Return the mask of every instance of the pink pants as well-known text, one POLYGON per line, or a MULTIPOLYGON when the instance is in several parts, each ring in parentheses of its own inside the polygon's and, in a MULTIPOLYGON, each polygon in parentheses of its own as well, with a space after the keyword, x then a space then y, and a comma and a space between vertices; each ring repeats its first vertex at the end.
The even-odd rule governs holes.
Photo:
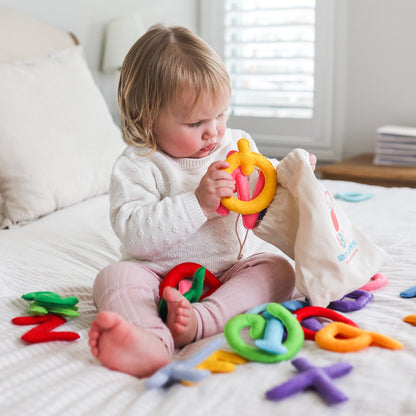
MULTIPOLYGON (((254 307, 264 303, 273 302, 282 302, 291 298, 294 292, 295 274, 293 268, 285 258, 275 255, 262 253, 254 255, 238 262, 220 276, 216 276, 223 284, 212 295, 201 302, 192 304, 196 313, 198 324, 196 340, 220 333, 229 319, 254 307)), ((93 297, 99 311, 107 310, 115 312, 133 324, 142 327, 160 337, 165 344, 169 352, 173 354, 174 346, 172 335, 166 325, 160 318, 158 313, 159 297, 159 286, 162 278, 153 271, 137 262, 117 262, 106 267, 98 274, 93 286, 93 297)))

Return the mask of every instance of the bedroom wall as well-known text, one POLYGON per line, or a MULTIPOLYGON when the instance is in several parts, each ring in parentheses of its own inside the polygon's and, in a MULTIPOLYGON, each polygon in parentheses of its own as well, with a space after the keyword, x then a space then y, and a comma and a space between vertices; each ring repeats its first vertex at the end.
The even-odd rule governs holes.
POLYGON ((0 6, 9 8, 29 14, 54 26, 65 29, 74 33, 84 48, 89 66, 98 85, 106 99, 114 118, 118 119, 118 108, 116 94, 118 75, 103 74, 100 70, 104 31, 104 25, 113 18, 138 14, 142 19, 145 25, 149 26, 155 23, 161 23, 183 25, 195 31, 197 30, 197 0, 154 0, 150 1, 142 0, 0 0, 0 6))
MULTIPOLYGON (((393 123, 416 126, 416 50, 414 43, 416 28, 414 21, 416 14, 416 0, 337 0, 335 55, 334 67, 335 71, 333 132, 343 149, 343 158, 364 152, 372 152, 375 146, 376 128, 384 124, 393 123)), ((99 72, 104 23, 115 17, 139 13, 147 26, 159 22, 184 25, 195 31, 198 25, 198 0, 109 0, 0 0, 0 5, 23 11, 54 25, 74 32, 84 46, 90 68, 116 119, 118 113, 116 94, 117 76, 105 75, 99 72)))
POLYGON ((416 126, 416 27, 415 23, 416 9, 416 0, 342 0, 346 3, 345 55, 339 58, 338 65, 345 63, 345 82, 336 73, 336 81, 344 87, 344 104, 339 107, 343 121, 342 136, 344 157, 374 150, 376 141, 376 129, 385 124, 396 124, 416 126))

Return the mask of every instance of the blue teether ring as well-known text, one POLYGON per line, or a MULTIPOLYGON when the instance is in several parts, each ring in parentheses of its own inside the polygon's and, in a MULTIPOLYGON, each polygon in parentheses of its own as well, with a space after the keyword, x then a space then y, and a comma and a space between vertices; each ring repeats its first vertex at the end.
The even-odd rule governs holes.
POLYGON ((349 202, 359 202, 364 201, 373 197, 373 194, 369 193, 355 192, 341 192, 336 194, 335 193, 335 198, 343 200, 349 202))

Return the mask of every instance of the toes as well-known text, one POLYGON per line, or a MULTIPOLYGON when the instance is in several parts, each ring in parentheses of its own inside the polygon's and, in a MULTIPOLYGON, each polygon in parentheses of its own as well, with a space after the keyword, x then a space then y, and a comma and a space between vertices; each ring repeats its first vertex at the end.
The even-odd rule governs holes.
POLYGON ((179 302, 178 309, 179 309, 185 312, 189 312, 190 307, 191 309, 191 305, 190 303, 186 298, 182 297, 179 302))
POLYGON ((99 354, 99 349, 96 347, 91 347, 90 349, 93 356, 97 358, 98 358, 99 354))
POLYGON ((100 333, 98 328, 93 322, 91 325, 91 326, 90 330, 88 334, 89 338, 89 343, 96 343, 100 333))
POLYGON ((190 318, 190 313, 189 309, 179 308, 179 310, 177 310, 176 321, 178 323, 185 326, 189 324, 190 318))
POLYGON ((99 313, 96 318, 94 324, 98 330, 110 330, 116 326, 120 324, 121 320, 120 316, 113 312, 105 311, 99 313))
POLYGON ((187 327, 188 326, 183 325, 182 323, 176 322, 173 327, 174 331, 174 332, 176 335, 180 335, 186 331, 187 327))
POLYGON ((174 302, 179 301, 182 297, 181 293, 177 290, 171 287, 166 287, 163 292, 162 295, 164 299, 168 302, 174 302))
POLYGON ((98 335, 98 333, 90 331, 89 336, 89 342, 90 347, 97 345, 98 335))

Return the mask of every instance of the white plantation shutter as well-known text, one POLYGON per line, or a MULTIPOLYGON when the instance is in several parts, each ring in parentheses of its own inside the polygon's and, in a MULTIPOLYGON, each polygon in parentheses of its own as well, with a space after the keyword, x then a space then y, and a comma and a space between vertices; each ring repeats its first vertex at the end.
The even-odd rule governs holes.
POLYGON ((295 147, 302 147, 324 158, 333 158, 336 147, 331 136, 332 113, 331 109, 332 77, 333 0, 201 0, 201 34, 222 56, 232 81, 232 97, 229 111, 230 115, 228 126, 246 130, 253 136, 262 151, 271 156, 281 157, 295 147))
POLYGON ((313 118, 315 31, 315 0, 225 0, 225 13, 224 60, 232 81, 233 93, 230 110, 232 115, 243 116, 292 118, 313 118))

